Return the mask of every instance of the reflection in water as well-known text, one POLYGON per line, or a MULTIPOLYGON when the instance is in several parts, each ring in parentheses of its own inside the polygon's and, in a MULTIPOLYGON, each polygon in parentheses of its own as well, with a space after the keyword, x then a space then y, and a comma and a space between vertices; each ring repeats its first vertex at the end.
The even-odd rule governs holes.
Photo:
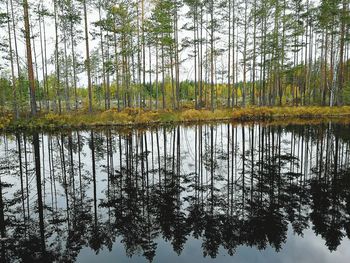
POLYGON ((128 133, 120 133, 110 130, 53 134, 22 134, 2 135, 0 143, 0 204, 1 262, 74 262, 82 249, 87 247, 97 253, 104 249, 112 250, 114 243, 120 239, 128 256, 140 253, 149 261, 153 260, 157 251, 157 244, 160 238, 170 243, 176 253, 181 254, 188 239, 193 238, 200 240, 204 256, 215 258, 221 246, 231 255, 235 254, 236 248, 241 245, 265 249, 269 246, 279 252, 287 239, 288 228, 292 228, 294 234, 302 236, 307 228, 311 228, 315 234, 321 236, 330 251, 336 250, 344 238, 350 238, 350 165, 349 161, 350 127, 331 124, 312 126, 268 126, 262 125, 240 126, 225 125, 161 128, 150 131, 135 130, 128 133))

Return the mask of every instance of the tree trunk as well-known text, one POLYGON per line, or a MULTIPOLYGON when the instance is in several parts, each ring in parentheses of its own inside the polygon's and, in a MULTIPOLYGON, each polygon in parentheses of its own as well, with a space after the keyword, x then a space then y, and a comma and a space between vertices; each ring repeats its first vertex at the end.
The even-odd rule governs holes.
POLYGON ((86 62, 85 60, 86 65, 88 82, 88 93, 89 105, 88 107, 89 113, 92 113, 92 90, 91 71, 90 55, 89 46, 89 39, 88 22, 87 11, 86 0, 83 0, 84 18, 84 22, 85 38, 86 58, 86 62))
POLYGON ((37 111, 36 105, 35 82, 33 66, 32 54, 31 45, 31 37, 29 19, 29 13, 28 8, 29 10, 28 2, 27 0, 23 0, 24 18, 25 35, 26 49, 27 57, 28 77, 29 81, 30 97, 30 101, 31 115, 34 116, 36 115, 37 111))

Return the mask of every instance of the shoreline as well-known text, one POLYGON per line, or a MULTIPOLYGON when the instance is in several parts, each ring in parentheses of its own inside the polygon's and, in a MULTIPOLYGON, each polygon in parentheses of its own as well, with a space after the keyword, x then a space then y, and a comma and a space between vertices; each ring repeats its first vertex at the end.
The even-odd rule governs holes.
POLYGON ((26 119, 21 118, 15 121, 11 115, 0 117, 0 131, 10 132, 28 130, 28 131, 41 130, 47 131, 98 128, 110 127, 131 129, 146 128, 168 125, 184 124, 186 125, 224 122, 233 123, 248 123, 263 122, 275 124, 302 124, 323 123, 329 121, 335 121, 350 124, 350 106, 336 107, 325 107, 304 106, 300 107, 252 107, 228 109, 219 109, 214 111, 204 110, 186 109, 178 111, 166 110, 151 111, 147 110, 129 108, 119 112, 115 109, 90 113, 81 111, 66 114, 42 113, 35 117, 26 119))

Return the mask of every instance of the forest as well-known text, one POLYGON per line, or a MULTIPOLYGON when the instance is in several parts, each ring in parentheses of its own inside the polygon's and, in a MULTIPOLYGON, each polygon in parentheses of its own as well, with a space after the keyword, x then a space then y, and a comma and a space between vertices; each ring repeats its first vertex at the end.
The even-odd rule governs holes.
POLYGON ((41 113, 62 114, 81 112, 89 113, 113 110, 118 112, 131 108, 149 111, 162 110, 180 111, 184 109, 209 110, 267 106, 290 106, 342 106, 350 104, 350 30, 349 0, 124 0, 5 0, 0 2, 0 114, 10 119, 27 118, 41 113))
POLYGON ((117 258, 122 262, 204 262, 250 262, 266 260, 276 262, 332 262, 347 263, 350 256, 350 70, 350 0, 0 0, 0 262, 111 262, 117 258))

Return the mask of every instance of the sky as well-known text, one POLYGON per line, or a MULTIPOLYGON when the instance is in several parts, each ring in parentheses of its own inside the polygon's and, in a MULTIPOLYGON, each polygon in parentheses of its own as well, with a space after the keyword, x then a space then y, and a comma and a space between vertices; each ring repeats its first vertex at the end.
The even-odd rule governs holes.
MULTIPOLYGON (((34 3, 38 4, 39 0, 29 0, 30 10, 29 9, 31 22, 33 24, 31 33, 33 38, 32 45, 32 50, 34 63, 36 62, 38 66, 38 74, 34 73, 39 80, 43 80, 42 73, 42 61, 41 57, 42 55, 40 42, 39 27, 37 16, 33 10, 37 8, 34 3)), ((45 27, 47 39, 47 60, 49 61, 48 72, 53 73, 55 69, 53 59, 55 48, 55 33, 54 20, 46 18, 45 21, 45 27)), ((99 36, 97 39, 93 39, 91 32, 95 30, 93 23, 99 20, 98 8, 89 7, 88 12, 88 25, 90 33, 89 37, 90 43, 90 53, 99 46, 99 36)), ((24 24, 20 20, 16 25, 17 40, 19 57, 20 57, 20 65, 25 68, 26 62, 26 56, 25 41, 23 33, 24 24)), ((0 76, 3 75, 10 76, 10 63, 4 59, 8 59, 8 50, 4 50, 0 51, 0 76)), ((193 62, 188 61, 184 61, 180 67, 182 79, 188 79, 192 78, 193 72, 193 62)), ((86 55, 85 48, 85 40, 82 38, 76 47, 76 51, 80 55, 81 59, 85 59, 86 55)), ((7 44, 8 42, 8 36, 7 23, 0 30, 0 43, 7 44)), ((15 10, 15 17, 22 19, 23 15, 23 11, 22 7, 17 5, 14 0, 15 10)), ((87 84, 87 79, 86 72, 79 73, 79 85, 83 86, 87 84)), ((190 36, 190 34, 181 29, 180 36, 180 40, 186 37, 190 36)), ((49 11, 53 13, 53 6, 46 3, 51 1, 44 0, 44 2, 49 11)), ((148 47, 146 50, 146 67, 149 68, 148 47)), ((180 54, 182 60, 187 57, 187 51, 185 51, 180 54)), ((63 40, 62 36, 58 45, 63 49, 63 40)), ((150 5, 146 9, 146 18, 150 13, 150 5)), ((179 22, 179 29, 186 21, 181 19, 179 22)), ((84 30, 83 21, 80 25, 79 29, 84 30)), ((14 50, 14 40, 12 34, 12 44, 14 50)), ((156 52, 152 50, 153 58, 156 52)), ((152 62, 152 66, 155 67, 155 62, 152 62)), ((3 5, 6 10, 6 4, 3 5)), ((83 37, 83 31, 80 36, 83 37)), ((113 48, 111 47, 111 53, 113 48)))
MULTIPOLYGON (((52 1, 44 0, 29 0, 30 8, 31 21, 34 26, 32 28, 33 41, 35 48, 35 51, 33 47, 33 54, 38 66, 38 71, 37 78, 42 81, 41 60, 41 53, 39 31, 37 16, 34 11, 38 2, 42 2, 47 6, 50 12, 53 12, 53 8, 52 1)), ((189 58, 189 53, 193 53, 193 48, 190 47, 180 52, 180 58, 181 62, 180 69, 180 79, 194 79, 194 63, 192 58, 189 58)), ((47 52, 50 63, 48 68, 49 74, 54 72, 54 62, 53 58, 55 43, 55 32, 53 19, 46 19, 45 24, 47 36, 47 52)), ((193 33, 180 28, 190 21, 186 17, 187 7, 183 7, 179 13, 179 42, 186 38, 192 39, 193 33)), ((24 24, 20 21, 16 26, 18 38, 18 46, 20 58, 20 64, 25 67, 25 45, 22 30, 24 24)), ((4 60, 8 55, 8 50, 0 51, 0 75, 10 75, 10 67, 8 62, 4 60)), ((99 20, 98 8, 94 7, 89 7, 88 14, 90 34, 96 28, 91 24, 99 20)), ((228 46, 228 39, 223 29, 214 33, 216 37, 221 37, 215 44, 215 49, 221 49, 228 46)), ((227 53, 216 58, 217 71, 227 71, 227 53)), ((242 24, 242 10, 236 10, 239 26, 236 31, 236 36, 241 42, 244 38, 242 24)), ((85 45, 82 33, 81 36, 82 38, 76 48, 82 60, 86 57, 85 50, 85 45)), ((0 30, 0 43, 4 44, 8 42, 8 37, 7 26, 5 25, 0 30)), ((99 37, 95 39, 90 35, 90 55, 99 43, 99 37)), ((86 72, 79 73, 79 86, 85 86, 87 82, 86 72)), ((23 7, 15 5, 15 16, 22 19, 23 15, 23 7)), ((146 0, 146 18, 149 17, 151 8, 149 0, 146 0)), ((239 64, 238 71, 238 81, 243 80, 242 68, 239 64)), ((242 61, 242 47, 239 52, 235 54, 238 61, 242 61)), ((152 49, 152 67, 154 70, 155 64, 155 50, 152 49)), ((217 15, 219 24, 222 25, 226 23, 221 17, 217 15)), ((148 70, 148 47, 146 50, 146 67, 148 70)), ((222 81, 221 74, 217 74, 217 84, 222 81)), ((209 40, 208 32, 204 29, 204 36, 209 40)), ((63 42, 61 37, 59 45, 63 49, 63 42)), ((78 28, 83 32, 83 22, 78 28)), ((248 81, 251 77, 250 70, 247 75, 248 81)), ((247 31, 252 34, 252 29, 250 26, 247 31)), ((317 4, 319 0, 310 1, 317 4)), ((6 8, 5 2, 1 5, 6 8)), ((152 75, 154 81, 156 76, 152 75)), ((223 79, 227 80, 225 74, 223 79)), ((147 81, 149 79, 147 75, 147 81)))

